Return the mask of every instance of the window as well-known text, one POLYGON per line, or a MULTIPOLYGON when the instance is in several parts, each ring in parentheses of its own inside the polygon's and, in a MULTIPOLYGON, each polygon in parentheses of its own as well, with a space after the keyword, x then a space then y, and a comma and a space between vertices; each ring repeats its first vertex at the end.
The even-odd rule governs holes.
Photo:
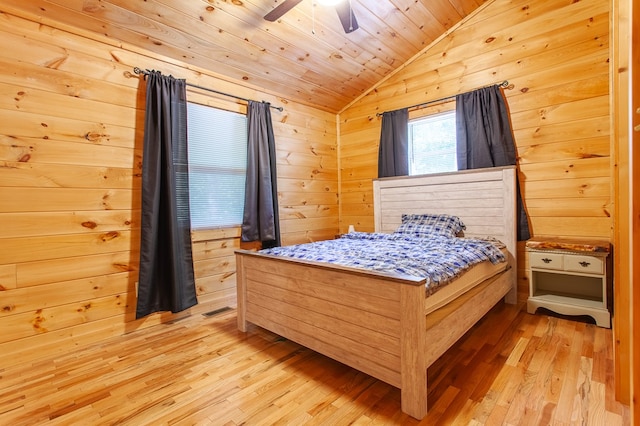
POLYGON ((456 123, 454 110, 428 116, 423 118, 412 120, 409 123, 409 174, 414 175, 435 173, 453 171, 457 171, 456 144, 456 123))
POLYGON ((192 229, 198 229, 237 226, 241 224, 243 216, 247 152, 247 119, 244 115, 188 102, 187 130, 189 165, 189 186, 191 221, 192 229))

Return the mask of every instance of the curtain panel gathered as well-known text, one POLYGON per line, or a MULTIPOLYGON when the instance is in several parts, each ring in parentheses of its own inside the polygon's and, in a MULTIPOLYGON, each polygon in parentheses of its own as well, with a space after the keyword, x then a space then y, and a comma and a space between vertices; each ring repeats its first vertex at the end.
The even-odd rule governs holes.
POLYGON ((192 255, 189 201, 187 138, 186 82, 169 76, 162 76, 160 72, 151 71, 146 77, 146 103, 142 174, 141 235, 139 278, 136 318, 140 318, 155 312, 163 311, 180 312, 197 304, 192 255))
POLYGON ((379 146, 378 167, 378 178, 409 175, 408 158, 408 108, 382 113, 381 133, 379 146))
MULTIPOLYGON (((456 96, 457 154, 458 170, 516 165, 516 149, 507 106, 500 86, 496 85, 476 90, 456 96)), ((530 239, 530 233, 528 217, 521 197, 519 182, 516 183, 518 216, 517 239, 521 241, 530 239)))
POLYGON ((245 242, 261 241, 263 248, 281 246, 278 206, 276 164, 275 141, 270 110, 270 104, 266 102, 249 101, 247 114, 248 130, 248 139, 247 162, 244 210, 241 231, 241 240, 245 242))

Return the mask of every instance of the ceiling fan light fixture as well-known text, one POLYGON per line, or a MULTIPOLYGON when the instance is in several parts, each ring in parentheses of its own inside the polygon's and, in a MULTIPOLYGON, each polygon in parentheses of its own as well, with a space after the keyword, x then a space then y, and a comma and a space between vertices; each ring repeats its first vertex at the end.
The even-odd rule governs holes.
MULTIPOLYGON (((315 6, 317 1, 320 5, 334 6, 344 30, 347 35, 359 28, 358 23, 351 6, 352 0, 312 0, 312 5, 315 6)), ((274 22, 279 19, 290 10, 303 1, 304 0, 283 0, 281 3, 264 16, 264 19, 270 22, 274 22)), ((315 33, 314 28, 311 33, 315 33)))

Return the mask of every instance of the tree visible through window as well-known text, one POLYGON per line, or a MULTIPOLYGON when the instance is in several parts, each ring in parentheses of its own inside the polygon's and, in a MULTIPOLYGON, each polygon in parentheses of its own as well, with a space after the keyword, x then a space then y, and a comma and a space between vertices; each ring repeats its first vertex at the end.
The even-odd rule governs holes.
POLYGON ((242 223, 246 173, 247 149, 247 121, 245 115, 222 110, 193 103, 188 103, 187 128, 189 167, 189 191, 192 229, 217 228, 221 227, 238 226, 242 223))
POLYGON ((410 175, 426 174, 453 171, 457 171, 456 146, 456 128, 455 111, 449 111, 409 121, 409 171, 410 175))

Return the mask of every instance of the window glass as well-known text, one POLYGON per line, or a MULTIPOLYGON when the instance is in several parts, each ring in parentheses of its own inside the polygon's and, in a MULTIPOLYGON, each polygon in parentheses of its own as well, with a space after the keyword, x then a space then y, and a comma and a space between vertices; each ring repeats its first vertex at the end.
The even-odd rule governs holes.
POLYGON ((409 121, 409 171, 410 175, 426 174, 453 171, 457 171, 456 146, 456 131, 455 110, 453 110, 409 121))
POLYGON ((227 227, 240 225, 242 222, 246 173, 247 145, 247 121, 245 115, 222 110, 193 103, 188 103, 187 129, 189 166, 189 184, 191 223, 192 229, 227 227))

